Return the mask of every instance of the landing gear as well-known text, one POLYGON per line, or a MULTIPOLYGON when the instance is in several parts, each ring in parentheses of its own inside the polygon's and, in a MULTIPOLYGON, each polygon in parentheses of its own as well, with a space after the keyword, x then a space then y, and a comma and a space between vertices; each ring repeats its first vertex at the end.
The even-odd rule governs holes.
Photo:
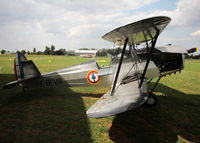
MULTIPOLYGON (((155 94, 154 96, 153 92, 155 89, 162 76, 160 76, 152 89, 151 92, 149 92, 148 98, 145 103, 146 106, 153 106, 157 104, 157 100, 155 94)), ((147 83, 149 84, 150 83, 152 79, 147 83)))
POLYGON ((157 100, 155 95, 153 93, 149 93, 148 98, 145 103, 146 106, 155 106, 157 104, 157 100))

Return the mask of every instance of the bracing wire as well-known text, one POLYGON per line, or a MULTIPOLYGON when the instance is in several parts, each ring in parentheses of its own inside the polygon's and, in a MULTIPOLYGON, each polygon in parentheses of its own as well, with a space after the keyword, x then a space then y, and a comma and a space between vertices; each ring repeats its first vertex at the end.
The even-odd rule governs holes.
MULTIPOLYGON (((134 63, 135 61, 134 65, 134 69, 137 73, 139 70, 138 63, 138 56, 136 61, 134 58, 134 63)), ((133 49, 136 54, 138 54, 136 52, 138 49, 136 45, 133 45, 133 49)), ((139 78, 138 72, 137 75, 136 73, 137 78, 139 78)), ((139 80, 138 83, 139 85, 139 80)), ((134 56, 136 56, 135 54, 134 56)))
MULTIPOLYGON (((125 77, 127 77, 127 76, 131 71, 135 65, 134 63, 133 65, 128 72, 125 77)), ((119 84, 115 90, 117 90, 119 88, 120 84, 119 84)))

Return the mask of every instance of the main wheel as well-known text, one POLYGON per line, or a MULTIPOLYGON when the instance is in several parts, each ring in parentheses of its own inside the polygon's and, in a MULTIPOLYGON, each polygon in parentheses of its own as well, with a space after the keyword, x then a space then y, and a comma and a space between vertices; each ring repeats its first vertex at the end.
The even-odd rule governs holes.
POLYGON ((147 101, 146 100, 145 105, 149 106, 153 106, 157 104, 157 100, 154 94, 153 93, 149 93, 147 101))

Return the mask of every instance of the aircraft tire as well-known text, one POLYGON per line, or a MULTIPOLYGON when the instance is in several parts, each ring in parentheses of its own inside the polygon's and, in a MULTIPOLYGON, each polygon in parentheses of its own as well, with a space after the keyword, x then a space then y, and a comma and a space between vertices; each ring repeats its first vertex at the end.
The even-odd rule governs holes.
POLYGON ((153 93, 149 93, 148 98, 145 103, 145 105, 151 107, 151 106, 155 106, 157 104, 157 100, 155 95, 153 93))

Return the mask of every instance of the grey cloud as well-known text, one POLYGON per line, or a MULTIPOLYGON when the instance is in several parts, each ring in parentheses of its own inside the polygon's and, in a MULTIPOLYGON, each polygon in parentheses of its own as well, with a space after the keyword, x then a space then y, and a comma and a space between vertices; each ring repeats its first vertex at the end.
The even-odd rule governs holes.
POLYGON ((173 11, 162 11, 158 10, 156 11, 140 12, 133 16, 130 16, 129 10, 136 10, 146 5, 156 2, 158 0, 122 0, 83 0, 85 1, 77 0, 58 0, 54 1, 50 0, 2 0, 0 3, 0 41, 3 45, 2 49, 10 49, 8 50, 17 49, 28 49, 30 50, 34 47, 41 49, 45 47, 45 45, 54 44, 58 48, 77 49, 82 47, 95 48, 103 48, 110 47, 112 44, 100 39, 102 35, 116 27, 150 16, 158 15, 167 15, 172 17, 174 22, 172 24, 176 25, 180 23, 184 26, 194 25, 194 23, 199 24, 199 10, 198 6, 196 6, 199 0, 191 0, 191 4, 187 4, 187 8, 183 11, 185 0, 180 0, 177 4, 177 9, 173 11))
MULTIPOLYGON (((105 13, 120 11, 124 11, 132 9, 138 9, 144 6, 157 1, 158 0, 136 0, 132 1, 128 0, 58 0, 54 1, 50 0, 43 0, 42 2, 51 5, 55 6, 72 11, 80 11, 88 13, 99 13, 99 12, 103 13, 107 12, 105 13)), ((41 2, 42 1, 38 0, 37 1, 37 2, 41 2)))

